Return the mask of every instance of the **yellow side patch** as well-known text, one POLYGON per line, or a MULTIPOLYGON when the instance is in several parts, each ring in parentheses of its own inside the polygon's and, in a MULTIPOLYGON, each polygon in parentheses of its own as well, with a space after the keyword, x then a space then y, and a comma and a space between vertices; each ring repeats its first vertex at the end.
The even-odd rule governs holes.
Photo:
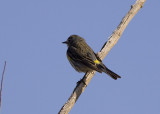
POLYGON ((99 64, 101 64, 99 63, 101 62, 96 59, 94 62, 94 63, 99 64))
POLYGON ((70 61, 72 59, 67 55, 68 60, 70 61))

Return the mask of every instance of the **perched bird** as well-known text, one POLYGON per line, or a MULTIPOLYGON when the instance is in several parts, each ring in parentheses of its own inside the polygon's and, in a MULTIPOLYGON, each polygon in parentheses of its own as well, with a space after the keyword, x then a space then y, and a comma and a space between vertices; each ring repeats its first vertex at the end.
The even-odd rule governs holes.
POLYGON ((121 78, 120 76, 109 69, 107 68, 97 56, 94 52, 88 45, 83 38, 77 35, 71 35, 67 40, 67 41, 61 43, 63 43, 67 44, 68 48, 67 53, 67 57, 70 63, 75 70, 79 72, 84 72, 84 73, 95 70, 101 73, 104 72, 114 79, 116 80, 117 78, 121 78))

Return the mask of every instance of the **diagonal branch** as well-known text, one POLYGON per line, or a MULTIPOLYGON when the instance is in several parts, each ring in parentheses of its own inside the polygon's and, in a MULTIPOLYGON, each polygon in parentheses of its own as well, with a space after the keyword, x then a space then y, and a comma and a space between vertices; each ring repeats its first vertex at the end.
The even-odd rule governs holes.
MULTIPOLYGON (((97 55, 102 61, 111 49, 117 42, 120 38, 120 37, 127 26, 131 20, 142 7, 146 0, 137 0, 135 4, 131 6, 131 8, 124 18, 122 20, 116 29, 110 37, 108 41, 105 43, 100 52, 99 51, 97 55)), ((78 83, 68 100, 63 106, 59 112, 59 114, 68 114, 71 109, 74 105, 77 100, 81 94, 85 89, 91 80, 95 73, 95 71, 89 73, 88 74, 87 72, 83 78, 83 82, 78 83), (85 84, 83 83, 84 81, 85 83, 85 84)))

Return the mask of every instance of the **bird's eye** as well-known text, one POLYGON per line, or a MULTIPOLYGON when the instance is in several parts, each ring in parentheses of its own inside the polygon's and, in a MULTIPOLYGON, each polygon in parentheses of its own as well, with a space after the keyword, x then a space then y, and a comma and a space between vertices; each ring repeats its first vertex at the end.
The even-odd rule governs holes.
POLYGON ((68 42, 70 42, 72 37, 71 36, 68 40, 68 42))
POLYGON ((70 39, 68 39, 68 42, 70 42, 70 39))

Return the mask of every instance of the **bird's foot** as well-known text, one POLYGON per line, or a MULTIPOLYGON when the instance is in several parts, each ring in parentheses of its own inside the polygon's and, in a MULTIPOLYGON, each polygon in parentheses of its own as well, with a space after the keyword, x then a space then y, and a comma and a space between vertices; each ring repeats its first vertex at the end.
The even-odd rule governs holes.
POLYGON ((87 86, 87 85, 83 79, 84 78, 80 79, 77 83, 78 86, 81 82, 86 86, 87 86))

